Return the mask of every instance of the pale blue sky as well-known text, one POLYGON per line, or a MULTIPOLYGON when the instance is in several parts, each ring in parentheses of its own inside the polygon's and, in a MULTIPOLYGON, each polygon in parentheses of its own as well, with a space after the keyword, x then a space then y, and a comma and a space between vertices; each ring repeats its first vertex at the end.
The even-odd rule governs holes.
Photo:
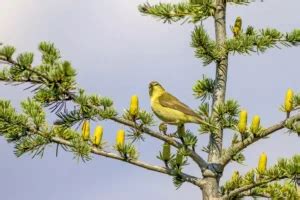
MULTIPOLYGON (((38 43, 45 40, 54 42, 61 51, 63 58, 72 61, 78 72, 78 84, 89 92, 98 93, 112 98, 118 111, 122 112, 127 107, 131 94, 138 94, 143 108, 150 110, 147 87, 150 80, 158 80, 173 94, 195 109, 200 102, 193 97, 191 87, 203 74, 214 75, 214 65, 203 68, 201 61, 195 58, 190 43, 190 36, 193 26, 188 24, 182 25, 178 24, 170 25, 159 22, 155 19, 143 16, 137 11, 137 7, 144 0, 105 0, 101 1, 93 0, 0 0, 0 42, 16 46, 19 51, 36 51, 38 43)), ((56 159, 54 148, 50 148, 42 159, 32 159, 28 155, 17 159, 13 153, 13 147, 0 138, 0 183, 1 199, 10 200, 63 200, 70 199, 74 200, 125 199, 137 200, 164 199, 200 199, 200 190, 186 183, 180 190, 175 190, 170 177, 141 169, 116 161, 98 157, 87 163, 77 163, 69 153, 62 153, 56 159)), ((236 55, 230 58, 227 98, 237 99, 243 108, 247 108, 251 119, 254 114, 259 114, 262 118, 262 125, 267 126, 282 120, 285 115, 278 110, 284 98, 285 90, 290 87, 300 93, 299 62, 300 48, 284 48, 281 50, 273 49, 264 54, 249 57, 236 55)), ((287 32, 293 28, 300 27, 299 0, 265 0, 265 3, 257 2, 247 7, 228 6, 228 27, 233 23, 236 16, 242 16, 245 26, 250 24, 258 28, 273 27, 287 32)), ((243 172, 257 165, 257 157, 264 150, 269 156, 269 163, 274 163, 278 157, 289 156, 299 152, 299 138, 294 135, 289 135, 284 131, 280 131, 269 139, 257 143, 245 151, 246 167, 231 163, 225 171, 225 179, 236 168, 243 172)), ((155 157, 162 144, 147 137, 146 142, 138 144, 142 159, 152 163, 161 164, 155 157)), ((23 91, 21 86, 17 88, 1 84, 0 88, 1 98, 10 98, 15 105, 29 93, 23 91)), ((116 130, 122 126, 111 123, 103 123, 105 127, 105 139, 113 142, 116 130)), ((199 136, 198 150, 209 141, 207 136, 199 136)), ((208 20, 205 25, 209 32, 213 33, 212 21, 208 20)), ((190 172, 197 176, 200 172, 194 167, 189 167, 190 172)), ((224 139, 228 142, 232 134, 227 132, 224 139)), ((198 127, 190 125, 191 130, 198 127)))

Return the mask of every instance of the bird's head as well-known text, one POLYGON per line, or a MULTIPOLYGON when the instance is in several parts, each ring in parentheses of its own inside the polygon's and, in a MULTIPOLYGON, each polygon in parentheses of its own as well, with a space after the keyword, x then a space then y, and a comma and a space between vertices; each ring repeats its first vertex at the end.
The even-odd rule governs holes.
POLYGON ((153 81, 149 83, 149 95, 152 96, 154 95, 152 94, 159 94, 165 91, 165 90, 158 82, 154 81, 153 81))

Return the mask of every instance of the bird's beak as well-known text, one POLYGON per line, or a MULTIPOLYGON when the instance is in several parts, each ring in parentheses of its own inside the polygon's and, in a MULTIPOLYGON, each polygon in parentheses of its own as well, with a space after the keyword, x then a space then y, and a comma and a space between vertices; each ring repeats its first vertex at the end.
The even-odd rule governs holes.
POLYGON ((154 84, 153 80, 152 82, 149 83, 149 89, 153 88, 154 84))
POLYGON ((154 83, 150 82, 148 88, 149 86, 149 95, 152 96, 153 88, 153 84, 154 83))

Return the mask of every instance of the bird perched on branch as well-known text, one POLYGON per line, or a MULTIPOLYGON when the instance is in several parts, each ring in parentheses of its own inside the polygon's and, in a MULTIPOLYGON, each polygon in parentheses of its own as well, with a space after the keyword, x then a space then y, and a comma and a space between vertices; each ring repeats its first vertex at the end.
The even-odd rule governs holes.
POLYGON ((149 85, 149 92, 151 103, 151 107, 156 116, 160 119, 165 123, 173 125, 182 125, 186 123, 207 124, 203 119, 190 108, 175 97, 166 91, 158 82, 154 81, 152 81, 149 85))

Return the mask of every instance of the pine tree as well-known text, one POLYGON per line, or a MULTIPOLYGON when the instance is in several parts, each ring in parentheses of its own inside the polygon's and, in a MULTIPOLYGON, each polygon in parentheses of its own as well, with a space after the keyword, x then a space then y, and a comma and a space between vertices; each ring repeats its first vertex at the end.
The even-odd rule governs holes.
POLYGON ((197 112, 208 123, 200 125, 199 132, 203 134, 209 134, 210 139, 207 147, 202 149, 208 154, 207 159, 201 157, 196 147, 198 133, 194 133, 180 125, 176 133, 171 134, 164 124, 157 125, 154 120, 153 114, 141 109, 136 95, 132 96, 131 102, 127 110, 120 114, 115 110, 112 99, 93 94, 88 94, 76 84, 76 72, 71 63, 62 59, 59 51, 54 44, 47 42, 41 42, 38 48, 42 55, 40 64, 33 65, 34 57, 33 53, 27 52, 15 56, 15 47, 1 44, 0 49, 0 62, 5 68, 0 70, 0 80, 7 83, 28 84, 34 95, 21 103, 22 110, 18 113, 8 100, 0 99, 0 135, 5 137, 7 141, 15 145, 15 153, 18 157, 28 153, 34 156, 42 156, 46 148, 51 144, 55 144, 66 151, 73 153, 76 158, 83 161, 91 160, 92 155, 101 156, 121 161, 139 167, 173 177, 173 184, 178 188, 184 183, 189 183, 201 188, 205 200, 218 200, 241 199, 245 197, 263 197, 275 199, 286 199, 295 200, 300 199, 299 190, 296 185, 300 183, 300 155, 297 154, 291 158, 282 158, 272 166, 267 166, 267 155, 262 153, 259 158, 258 165, 243 175, 236 170, 230 179, 223 185, 219 184, 225 167, 231 162, 243 163, 245 159, 242 151, 254 143, 269 136, 279 130, 286 129, 291 133, 300 135, 300 114, 294 112, 300 108, 300 93, 294 93, 292 89, 288 89, 281 110, 286 113, 286 118, 270 127, 264 128, 260 125, 260 116, 254 116, 251 125, 247 120, 247 110, 241 110, 237 101, 225 99, 228 67, 228 57, 237 54, 250 55, 254 52, 262 53, 271 48, 282 46, 288 47, 300 45, 300 30, 296 29, 288 33, 283 33, 275 29, 269 28, 258 30, 251 26, 243 29, 242 24, 242 18, 238 17, 231 27, 233 37, 228 37, 226 33, 226 7, 232 4, 243 6, 253 2, 246 0, 189 0, 178 4, 164 3, 153 5, 146 3, 139 6, 139 11, 145 15, 149 15, 169 23, 181 22, 194 24, 191 46, 195 49, 195 56, 203 61, 203 66, 215 64, 216 77, 210 78, 205 76, 193 86, 195 97, 201 99, 201 104, 197 112), (162 162, 161 166, 152 165, 140 160, 135 144, 137 140, 143 141, 146 136, 153 137, 162 143, 161 151, 157 157, 162 162), (114 146, 114 151, 109 150, 102 138, 106 130, 99 125, 91 137, 90 122, 100 122, 104 120, 109 120, 126 126, 126 130, 121 129, 116 134, 116 141, 109 146, 114 146), (196 163, 202 173, 202 177, 195 177, 183 171, 190 161, 196 163), (215 24, 215 41, 206 31, 202 22, 211 17, 215 24), (227 148, 223 147, 223 130, 229 130, 234 133, 231 146, 227 148), (47 122, 46 114, 47 109, 55 113, 58 118, 52 123, 47 122), (81 131, 78 126, 82 127, 81 131))

